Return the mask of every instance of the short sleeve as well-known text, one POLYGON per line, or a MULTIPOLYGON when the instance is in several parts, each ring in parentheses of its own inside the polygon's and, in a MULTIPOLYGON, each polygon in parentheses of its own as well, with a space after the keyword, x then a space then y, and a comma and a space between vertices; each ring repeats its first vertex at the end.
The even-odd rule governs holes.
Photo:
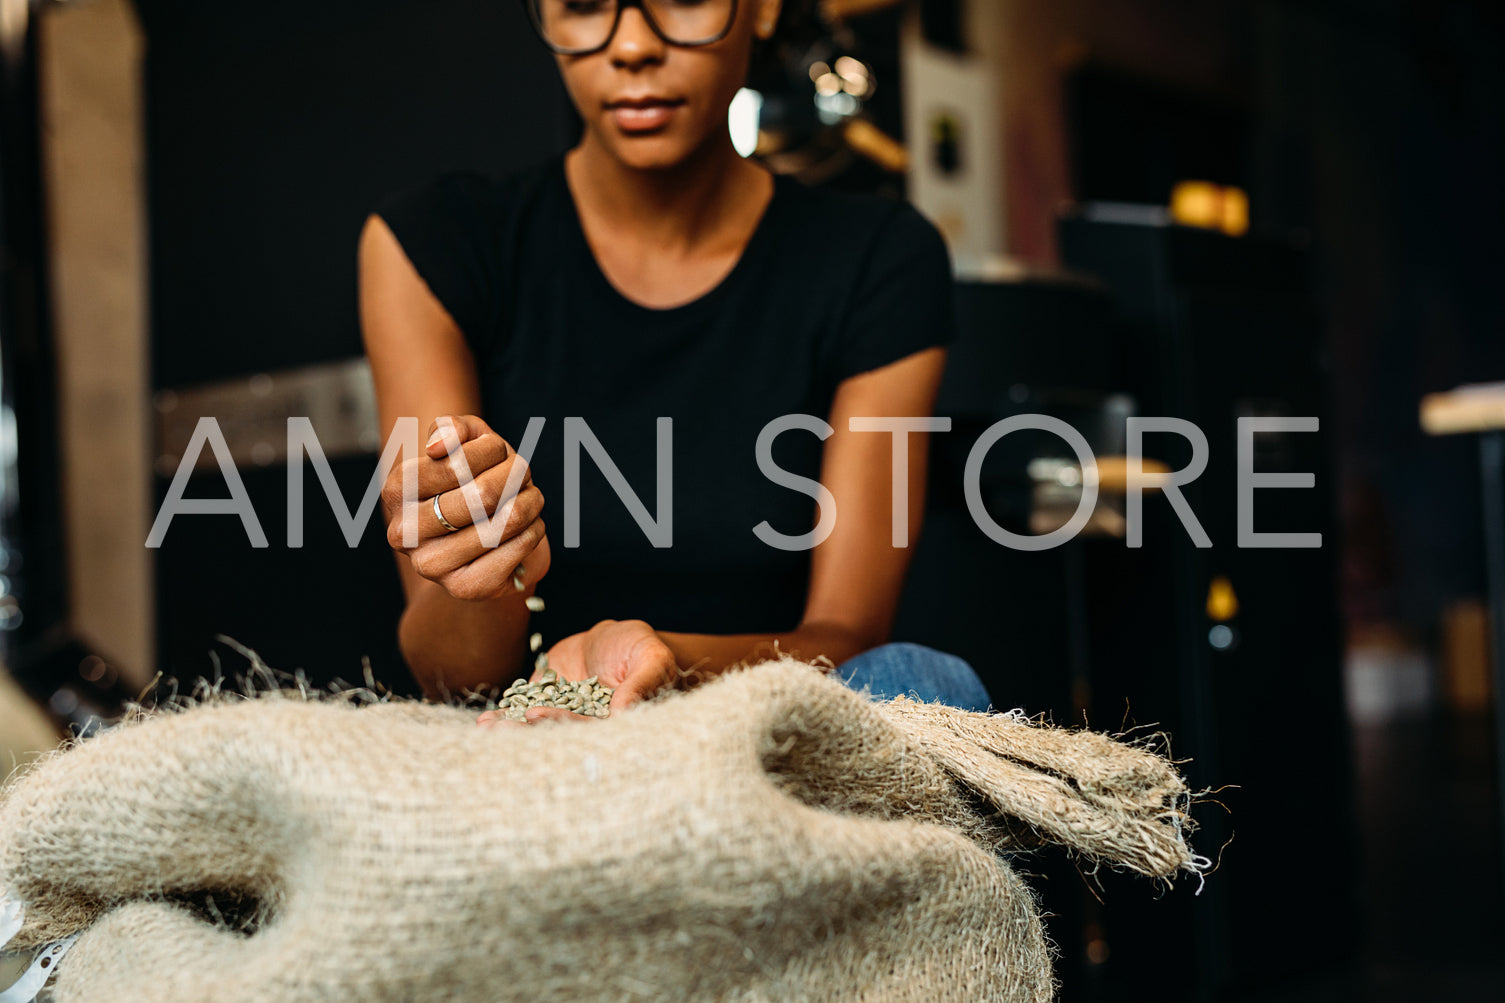
POLYGON ((503 269, 498 238, 500 205, 495 189, 496 182, 477 174, 452 172, 428 183, 389 195, 378 203, 374 212, 387 224, 420 277, 458 326, 478 356, 492 345, 497 331, 503 269))
POLYGON ((838 382, 852 375, 876 369, 928 348, 950 345, 956 336, 953 272, 947 247, 937 228, 909 203, 901 203, 877 230, 856 283, 846 315, 837 334, 831 365, 833 378, 838 382))

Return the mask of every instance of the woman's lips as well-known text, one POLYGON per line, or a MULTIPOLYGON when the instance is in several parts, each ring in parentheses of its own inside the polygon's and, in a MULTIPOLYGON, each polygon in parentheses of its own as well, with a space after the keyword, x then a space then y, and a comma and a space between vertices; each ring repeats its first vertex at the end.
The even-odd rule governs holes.
POLYGON ((619 129, 629 133, 643 133, 657 131, 668 125, 675 111, 683 102, 669 99, 636 99, 615 102, 607 106, 609 114, 619 129))

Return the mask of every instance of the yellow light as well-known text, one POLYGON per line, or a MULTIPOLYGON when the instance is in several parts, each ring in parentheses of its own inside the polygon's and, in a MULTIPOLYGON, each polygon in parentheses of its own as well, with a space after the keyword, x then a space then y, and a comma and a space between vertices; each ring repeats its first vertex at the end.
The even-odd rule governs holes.
POLYGON ((1239 603, 1231 582, 1223 575, 1214 578, 1210 584, 1206 605, 1207 616, 1213 621, 1222 622, 1233 619, 1239 611, 1239 603))
POLYGON ((811 81, 814 82, 831 72, 831 67, 823 61, 817 61, 810 66, 808 71, 811 81))
POLYGON ((864 86, 869 76, 867 67, 861 61, 849 56, 842 56, 835 62, 834 71, 845 80, 854 83, 861 82, 864 86))
POLYGON ((1245 235, 1249 231, 1250 219, 1249 199, 1246 192, 1236 187, 1225 187, 1223 191, 1223 210, 1222 231, 1230 236, 1237 237, 1245 235))
POLYGON ((1217 230, 1234 237, 1242 236, 1248 232, 1250 223, 1249 199, 1247 193, 1236 187, 1219 185, 1205 181, 1183 181, 1176 185, 1172 193, 1170 211, 1172 219, 1183 225, 1217 230))
POLYGON ((823 96, 833 96, 841 92, 843 88, 843 81, 837 74, 828 72, 815 81, 816 92, 823 96))
POLYGON ((868 67, 860 61, 850 56, 842 56, 835 61, 834 72, 842 79, 844 91, 859 97, 866 96, 871 90, 871 81, 868 67))
POLYGON ((1221 188, 1213 183, 1204 181, 1184 181, 1177 184, 1173 190, 1170 209, 1172 218, 1183 225, 1221 230, 1223 216, 1221 188))

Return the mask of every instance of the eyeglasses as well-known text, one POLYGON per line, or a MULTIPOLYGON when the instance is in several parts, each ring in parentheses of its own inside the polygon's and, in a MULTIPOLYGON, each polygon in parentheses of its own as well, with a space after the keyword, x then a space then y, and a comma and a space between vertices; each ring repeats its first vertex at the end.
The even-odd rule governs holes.
POLYGON ((737 0, 523 0, 537 33, 548 48, 560 55, 588 55, 604 50, 613 38, 625 9, 635 7, 640 10, 652 31, 667 44, 683 47, 705 46, 720 41, 729 33, 735 19, 737 0))

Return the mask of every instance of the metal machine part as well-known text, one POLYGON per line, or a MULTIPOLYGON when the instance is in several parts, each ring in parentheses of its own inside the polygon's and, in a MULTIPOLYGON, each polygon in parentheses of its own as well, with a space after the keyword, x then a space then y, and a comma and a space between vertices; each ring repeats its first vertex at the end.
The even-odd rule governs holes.
MULTIPOLYGON (((201 421, 214 419, 236 466, 265 467, 287 463, 287 426, 289 417, 308 417, 326 458, 379 454, 382 443, 370 368, 364 357, 189 387, 159 390, 154 396, 155 426, 154 465, 159 476, 170 477, 176 472, 201 421)), ((192 467, 196 472, 214 469, 218 461, 212 450, 200 450, 192 467)))

